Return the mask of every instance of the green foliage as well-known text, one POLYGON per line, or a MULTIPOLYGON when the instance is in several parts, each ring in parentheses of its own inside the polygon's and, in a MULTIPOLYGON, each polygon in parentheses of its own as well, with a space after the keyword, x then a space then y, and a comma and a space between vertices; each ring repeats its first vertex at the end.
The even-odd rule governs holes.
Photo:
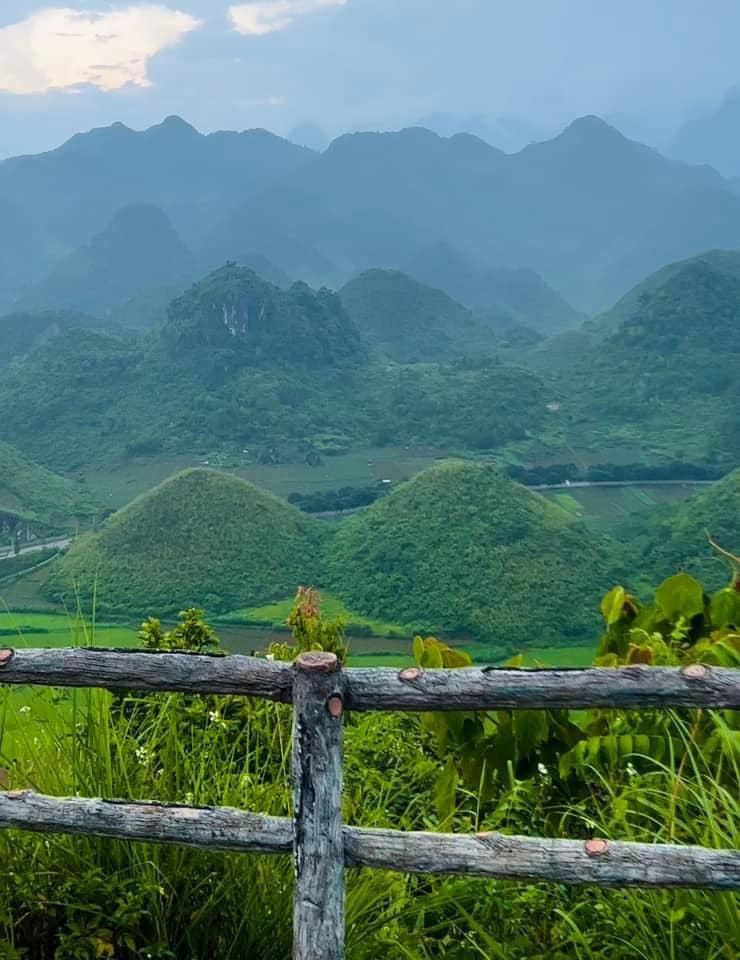
POLYGON ((441 630, 486 641, 499 655, 533 644, 556 644, 564 635, 572 641, 592 636, 598 624, 590 612, 611 578, 608 547, 585 530, 570 514, 513 482, 491 468, 451 461, 425 472, 395 490, 362 513, 340 523, 328 550, 328 584, 348 605, 368 615, 381 615, 433 631, 441 630))
POLYGON ((210 647, 217 646, 219 642, 213 629, 204 622, 204 612, 196 607, 179 613, 180 622, 171 631, 164 631, 158 619, 150 617, 142 623, 138 636, 141 645, 152 650, 164 650, 170 652, 184 652, 201 654, 210 647))
POLYGON ((349 652, 344 637, 344 622, 341 617, 331 620, 322 617, 321 595, 315 588, 300 586, 296 595, 287 622, 292 632, 293 644, 271 644, 269 652, 273 658, 290 662, 303 652, 320 651, 335 654, 340 663, 345 664, 349 652))
POLYGON ((53 571, 48 584, 48 594, 74 603, 79 598, 87 610, 94 600, 104 613, 143 614, 147 608, 173 614, 199 603, 212 612, 224 612, 273 600, 293 591, 297 582, 315 579, 324 529, 293 507, 237 478, 201 468, 182 472, 109 518, 99 531, 79 539, 53 571))

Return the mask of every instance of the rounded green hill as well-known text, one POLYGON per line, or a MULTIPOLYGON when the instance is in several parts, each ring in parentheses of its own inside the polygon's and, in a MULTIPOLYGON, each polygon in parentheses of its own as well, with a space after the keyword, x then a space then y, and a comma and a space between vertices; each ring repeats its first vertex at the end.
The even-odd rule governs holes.
POLYGON ((367 615, 381 615, 398 621, 474 637, 505 651, 527 646, 597 640, 599 598, 613 580, 607 547, 564 510, 501 475, 493 468, 458 462, 447 462, 421 474, 340 527, 333 540, 328 565, 330 586, 349 606, 367 615))
POLYGON ((69 600, 79 595, 87 606, 94 599, 99 610, 108 613, 166 615, 195 604, 213 613, 268 602, 292 593, 298 584, 316 579, 321 526, 288 504, 238 478, 206 469, 191 469, 178 474, 109 518, 99 531, 78 541, 54 571, 48 588, 52 596, 69 600))

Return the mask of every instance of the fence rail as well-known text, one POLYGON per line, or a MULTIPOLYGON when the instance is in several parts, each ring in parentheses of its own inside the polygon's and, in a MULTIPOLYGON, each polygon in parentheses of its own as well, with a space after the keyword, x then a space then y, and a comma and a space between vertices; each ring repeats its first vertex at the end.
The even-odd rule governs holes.
POLYGON ((669 845, 514 837, 491 833, 468 836, 355 828, 341 823, 343 713, 347 710, 399 710, 403 711, 586 708, 740 708, 740 671, 696 665, 682 669, 641 667, 575 670, 516 670, 481 668, 438 670, 342 669, 331 653, 302 654, 294 665, 240 656, 231 657, 86 649, 0 651, 0 683, 240 695, 293 704, 293 820, 225 808, 199 808, 155 803, 48 797, 29 791, 0 793, 0 827, 185 845, 216 851, 262 854, 293 854, 296 868, 294 904, 294 960, 342 960, 344 931, 344 872, 347 867, 366 867, 416 873, 449 874, 609 887, 699 887, 716 890, 740 890, 740 851, 669 845))

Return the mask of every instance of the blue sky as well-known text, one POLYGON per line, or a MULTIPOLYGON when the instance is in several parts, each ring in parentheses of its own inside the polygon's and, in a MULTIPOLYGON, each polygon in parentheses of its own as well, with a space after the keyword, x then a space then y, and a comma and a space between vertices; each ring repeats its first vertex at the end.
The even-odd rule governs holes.
POLYGON ((710 108, 740 81, 737 51, 740 34, 740 4, 735 0, 385 0, 157 0, 117 2, 0 0, 0 156, 54 146, 76 131, 120 120, 139 129, 177 112, 202 130, 264 126, 284 134, 303 122, 317 124, 331 136, 348 129, 397 127, 425 119, 441 128, 476 127, 505 148, 554 132, 578 114, 599 113, 636 136, 659 144, 681 120, 710 108))

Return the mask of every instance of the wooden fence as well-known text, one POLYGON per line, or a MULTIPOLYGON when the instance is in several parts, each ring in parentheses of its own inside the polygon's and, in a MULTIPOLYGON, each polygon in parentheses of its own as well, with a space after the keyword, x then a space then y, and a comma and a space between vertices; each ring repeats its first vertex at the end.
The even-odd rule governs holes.
POLYGON ((578 841, 515 837, 494 833, 465 836, 345 827, 341 819, 343 714, 347 710, 419 711, 581 708, 736 708, 740 706, 740 671, 695 665, 682 669, 640 667, 575 670, 518 670, 483 668, 449 670, 341 668, 333 654, 303 653, 293 665, 254 658, 84 649, 0 651, 0 683, 240 695, 293 704, 293 821, 225 808, 200 808, 139 802, 51 798, 28 791, 0 793, 0 827, 185 845, 211 850, 260 854, 293 854, 295 859, 294 948, 295 960, 341 960, 344 949, 344 867, 369 867, 404 872, 461 875, 608 887, 701 887, 716 890, 740 890, 740 851, 669 845, 612 842, 605 839, 578 841))

